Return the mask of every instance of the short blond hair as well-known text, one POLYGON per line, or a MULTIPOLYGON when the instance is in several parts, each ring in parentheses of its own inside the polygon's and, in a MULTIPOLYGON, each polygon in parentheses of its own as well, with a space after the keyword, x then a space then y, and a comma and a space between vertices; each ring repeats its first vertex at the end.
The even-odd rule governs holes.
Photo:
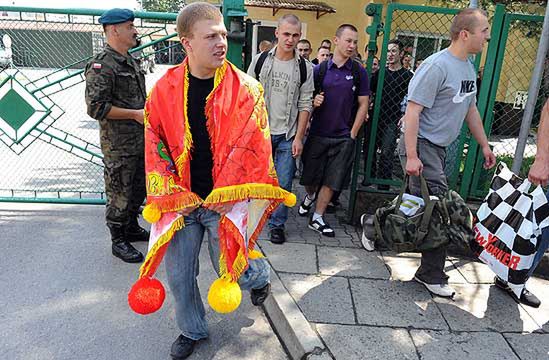
POLYGON ((487 16, 486 11, 476 8, 467 8, 460 11, 454 18, 451 24, 450 29, 450 36, 451 40, 457 40, 461 31, 466 30, 471 32, 479 23, 478 15, 487 16))
POLYGON ((213 20, 218 21, 224 19, 218 8, 211 4, 206 2, 196 2, 187 5, 182 8, 177 16, 176 25, 177 31, 179 38, 185 37, 189 39, 193 37, 192 29, 196 22, 203 20, 213 20))

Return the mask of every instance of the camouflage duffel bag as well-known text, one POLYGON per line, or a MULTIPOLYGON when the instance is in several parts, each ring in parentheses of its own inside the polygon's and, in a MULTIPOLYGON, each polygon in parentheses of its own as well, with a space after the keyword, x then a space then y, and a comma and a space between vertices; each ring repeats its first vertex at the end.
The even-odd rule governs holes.
POLYGON ((461 244, 468 244, 473 235, 472 226, 472 214, 461 197, 454 191, 448 191, 442 199, 429 196, 427 184, 421 175, 421 189, 424 206, 420 208, 418 212, 411 216, 405 215, 401 210, 402 198, 409 178, 405 179, 399 196, 387 206, 377 209, 374 218, 374 222, 376 242, 376 249, 388 249, 398 252, 418 252, 432 250, 447 245, 451 241, 457 242, 461 244))

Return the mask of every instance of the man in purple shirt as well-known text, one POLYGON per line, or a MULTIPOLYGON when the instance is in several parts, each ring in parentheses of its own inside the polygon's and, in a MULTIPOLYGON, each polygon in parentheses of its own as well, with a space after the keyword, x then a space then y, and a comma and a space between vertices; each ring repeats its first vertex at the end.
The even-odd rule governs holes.
POLYGON ((334 192, 340 191, 348 185, 352 163, 354 156, 355 143, 359 130, 366 118, 370 92, 368 78, 365 68, 351 58, 356 51, 359 31, 353 25, 344 24, 338 27, 334 38, 335 48, 333 58, 322 64, 317 65, 314 69, 314 77, 319 93, 315 96, 313 104, 314 108, 310 131, 302 155, 304 166, 300 183, 305 186, 307 193, 298 211, 301 216, 309 215, 313 203, 317 200, 316 206, 309 222, 309 228, 329 237, 335 237, 333 229, 324 221, 323 216, 334 192))

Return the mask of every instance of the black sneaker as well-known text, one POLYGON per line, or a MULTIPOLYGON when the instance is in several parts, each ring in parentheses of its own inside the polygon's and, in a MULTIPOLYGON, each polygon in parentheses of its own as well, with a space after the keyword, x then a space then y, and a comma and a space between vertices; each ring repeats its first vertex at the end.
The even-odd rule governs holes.
POLYGON ((341 204, 338 200, 333 200, 329 202, 326 209, 326 213, 335 213, 337 209, 341 204))
POLYGON ((270 239, 271 243, 276 244, 283 244, 286 240, 285 234, 283 229, 279 228, 275 228, 270 231, 270 239))
POLYGON ((191 355, 197 342, 198 341, 188 338, 181 334, 174 342, 171 347, 170 356, 171 354, 172 359, 177 360, 181 360, 185 359, 191 355))
POLYGON ((270 283, 266 283, 268 284, 259 289, 252 289, 251 292, 251 301, 253 305, 258 306, 262 305, 268 296, 269 296, 271 287, 270 283))
POLYGON ((522 291, 520 298, 518 298, 511 288, 508 285, 505 281, 496 276, 495 279, 495 285, 499 288, 505 291, 517 302, 532 307, 537 308, 541 305, 541 301, 535 295, 525 288, 522 291))
POLYGON ((333 229, 324 221, 322 217, 318 219, 313 221, 311 217, 311 219, 308 225, 309 228, 320 233, 321 234, 328 237, 335 237, 335 233, 333 229))
POLYGON ((303 217, 308 215, 310 211, 312 206, 316 199, 316 197, 311 199, 307 194, 301 203, 300 206, 298 210, 298 214, 303 217))

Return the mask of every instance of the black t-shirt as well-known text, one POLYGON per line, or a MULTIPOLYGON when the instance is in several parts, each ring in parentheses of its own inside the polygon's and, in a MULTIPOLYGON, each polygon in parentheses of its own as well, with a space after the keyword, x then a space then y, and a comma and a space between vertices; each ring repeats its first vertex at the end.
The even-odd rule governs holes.
POLYGON ((187 103, 188 109, 188 118, 193 141, 193 146, 191 152, 190 170, 191 180, 191 190, 204 199, 209 195, 213 188, 213 178, 212 174, 213 164, 213 158, 209 134, 206 125, 206 120, 205 109, 206 99, 214 87, 214 78, 204 80, 196 78, 189 73, 189 86, 187 103))
MULTIPOLYGON (((409 83, 413 75, 410 71, 404 68, 394 71, 389 70, 389 68, 386 68, 381 102, 380 117, 380 121, 387 122, 398 122, 402 116, 401 104, 404 98, 407 94, 409 83)), ((372 75, 372 84, 371 88, 374 93, 377 89, 379 70, 376 73, 372 75)))

